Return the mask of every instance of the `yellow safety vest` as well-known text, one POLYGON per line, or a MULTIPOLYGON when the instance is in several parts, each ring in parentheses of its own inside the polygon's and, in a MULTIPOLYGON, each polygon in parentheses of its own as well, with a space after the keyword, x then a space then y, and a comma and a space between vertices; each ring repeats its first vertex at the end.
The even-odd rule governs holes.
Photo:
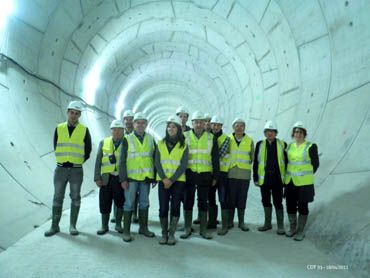
POLYGON ((122 147, 122 141, 116 150, 113 141, 112 136, 109 137, 105 138, 103 142, 102 151, 103 154, 101 162, 101 174, 117 172, 119 168, 120 156, 121 151, 122 147), (111 164, 109 158, 110 154, 111 155, 114 154, 116 159, 116 163, 115 164, 111 164))
POLYGON ((228 137, 230 137, 230 169, 236 166, 241 169, 250 170, 251 170, 251 145, 253 142, 251 138, 247 135, 244 136, 241 141, 239 145, 237 143, 235 139, 233 134, 232 134, 228 137))
POLYGON ((287 170, 285 178, 285 184, 288 184, 292 179, 295 186, 300 186, 309 185, 314 183, 314 178, 313 167, 311 163, 311 159, 309 155, 309 148, 313 145, 309 142, 305 141, 298 148, 295 142, 288 145, 287 151, 288 161, 287 170))
MULTIPOLYGON (((160 154, 160 162, 163 169, 165 175, 168 179, 172 177, 175 173, 178 168, 179 168, 181 160, 183 156, 186 146, 180 147, 180 143, 178 142, 169 154, 168 149, 166 145, 165 140, 162 140, 158 142, 158 150, 160 154)), ((177 181, 181 181, 185 182, 185 173, 183 173, 177 180, 177 181)), ((157 181, 161 180, 158 174, 157 175, 157 181)))
POLYGON ((210 133, 205 131, 199 139, 196 136, 192 130, 191 130, 184 133, 189 150, 189 155, 188 164, 187 168, 192 170, 194 172, 198 173, 209 172, 213 172, 212 159, 213 135, 210 133))
POLYGON ((139 181, 143 181, 147 178, 154 179, 154 165, 153 160, 154 144, 154 140, 152 136, 147 133, 144 134, 144 139, 142 144, 133 132, 126 136, 128 142, 127 159, 127 170, 128 178, 139 181))
MULTIPOLYGON (((227 153, 224 157, 220 157, 220 171, 222 172, 226 172, 226 174, 229 170, 229 153, 227 153)), ((220 149, 222 145, 225 141, 228 136, 224 134, 223 134, 217 138, 217 141, 219 149, 220 149)))
POLYGON ((69 162, 74 164, 78 164, 82 165, 84 163, 85 147, 84 139, 85 137, 87 128, 83 125, 78 122, 76 126, 71 135, 71 137, 69 134, 67 121, 57 126, 57 141, 55 153, 57 163, 62 163, 69 162))
MULTIPOLYGON (((266 161, 267 157, 266 148, 267 140, 263 140, 260 145, 259 151, 257 156, 258 160, 258 179, 259 185, 263 185, 264 184, 265 172, 266 161)), ((280 140, 281 139, 276 139, 277 155, 278 162, 280 173, 282 183, 283 181, 284 183, 285 173, 285 167, 284 146, 284 141, 280 140)))

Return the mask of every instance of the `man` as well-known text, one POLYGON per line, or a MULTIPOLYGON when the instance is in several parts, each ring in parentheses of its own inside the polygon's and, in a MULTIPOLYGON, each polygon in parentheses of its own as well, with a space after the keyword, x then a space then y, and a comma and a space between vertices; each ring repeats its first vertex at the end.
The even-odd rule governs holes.
POLYGON ((230 135, 230 167, 228 176, 229 178, 228 193, 228 201, 230 210, 229 221, 229 228, 233 228, 233 221, 235 210, 237 207, 239 224, 238 227, 243 231, 249 231, 248 227, 244 222, 244 217, 251 174, 251 167, 254 148, 253 141, 245 132, 245 121, 240 118, 236 118, 233 122, 232 126, 234 131, 232 135, 230 135))
POLYGON ((110 212, 111 212, 112 201, 113 199, 116 207, 115 215, 116 223, 115 230, 120 233, 124 233, 121 225, 123 212, 124 197, 124 193, 119 180, 119 163, 122 145, 124 126, 120 120, 113 120, 110 127, 112 135, 102 140, 99 145, 96 159, 94 180, 97 186, 100 188, 99 193, 99 205, 101 214, 102 228, 96 232, 99 235, 103 235, 109 231, 108 225, 110 212))
POLYGON ((47 237, 53 236, 60 231, 59 224, 62 213, 62 209, 67 183, 70 184, 71 209, 70 212, 70 226, 69 230, 70 234, 75 236, 79 234, 76 225, 80 208, 81 198, 80 193, 83 180, 83 170, 82 166, 85 161, 89 159, 91 151, 91 136, 86 126, 82 125, 79 121, 83 107, 79 101, 73 101, 69 103, 67 110, 67 121, 58 125, 54 133, 54 147, 57 165, 54 174, 54 194, 52 212, 52 223, 51 228, 43 234, 47 237))
MULTIPOLYGON (((134 113, 130 110, 125 110, 123 116, 124 134, 126 134, 127 135, 132 133, 134 128, 133 127, 133 123, 134 113)), ((138 202, 138 198, 136 198, 135 203, 133 214, 133 222, 136 223, 138 222, 137 212, 138 202)), ((113 218, 112 216, 111 222, 114 223, 116 222, 115 217, 117 208, 114 203, 113 206, 113 218)))
POLYGON ((184 197, 185 232, 180 238, 188 238, 191 234, 192 215, 194 203, 195 193, 197 188, 198 205, 200 225, 200 235, 206 239, 212 239, 212 235, 207 230, 207 222, 208 200, 209 188, 216 185, 219 173, 219 160, 217 138, 210 133, 205 131, 205 122, 203 113, 196 111, 192 116, 192 122, 193 128, 191 131, 185 132, 186 139, 189 150, 188 168, 186 172, 186 185, 184 197))
POLYGON ((190 130, 192 129, 188 126, 186 124, 188 120, 189 114, 188 110, 185 107, 181 106, 179 107, 178 107, 176 111, 176 115, 180 118, 182 126, 182 131, 185 132, 190 130))
POLYGON ((271 121, 265 123, 264 132, 266 139, 258 142, 256 146, 253 168, 253 177, 255 185, 260 187, 262 202, 264 208, 265 220, 264 225, 257 229, 262 232, 272 229, 271 221, 272 213, 271 194, 273 199, 276 215, 278 229, 277 230, 278 235, 285 235, 284 224, 284 214, 282 202, 283 196, 283 183, 285 174, 286 162, 286 153, 285 151, 287 146, 285 142, 277 138, 276 137, 278 132, 276 124, 271 121))
POLYGON ((205 123, 205 129, 207 132, 211 132, 211 122, 210 124, 211 117, 209 113, 205 113, 204 115, 205 123))
POLYGON ((226 193, 228 189, 228 185, 229 157, 229 151, 230 139, 227 135, 223 134, 222 128, 223 124, 223 120, 217 116, 213 116, 210 122, 211 124, 212 134, 217 138, 217 142, 219 150, 220 168, 220 172, 219 179, 216 185, 211 187, 209 193, 209 213, 208 228, 213 229, 217 227, 217 222, 218 208, 216 202, 216 191, 218 190, 219 201, 221 206, 222 220, 222 229, 218 231, 218 235, 225 235, 228 231, 228 219, 229 211, 226 202, 226 193))
POLYGON ((147 237, 155 237, 154 233, 148 230, 148 218, 149 200, 150 184, 155 181, 154 165, 154 161, 156 146, 155 142, 152 136, 145 132, 148 122, 145 114, 140 112, 135 114, 134 119, 134 132, 125 137, 121 154, 120 175, 121 186, 125 191, 124 218, 124 224, 123 239, 125 242, 129 242, 133 240, 130 232, 132 213, 134 209, 135 199, 138 191, 139 193, 139 234, 142 234, 147 237))

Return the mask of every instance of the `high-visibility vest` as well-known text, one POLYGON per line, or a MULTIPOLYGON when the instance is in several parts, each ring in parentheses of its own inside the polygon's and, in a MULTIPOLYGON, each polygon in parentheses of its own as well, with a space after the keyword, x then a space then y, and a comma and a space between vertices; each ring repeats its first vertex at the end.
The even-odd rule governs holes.
POLYGON ((187 168, 196 173, 211 172, 213 171, 212 160, 213 136, 211 133, 205 131, 199 139, 196 136, 192 130, 191 130, 184 133, 189 150, 189 155, 188 164, 187 168))
POLYGON ((117 148, 114 147, 112 136, 111 136, 104 139, 102 147, 102 152, 103 154, 101 162, 101 174, 117 172, 119 168, 120 156, 121 151, 122 147, 122 141, 117 148), (114 154, 116 159, 116 163, 114 164, 110 163, 109 156, 114 154))
MULTIPOLYGON (((229 170, 229 153, 227 153, 224 157, 220 157, 220 171, 223 172, 228 172, 229 170)), ((217 138, 217 141, 219 149, 220 149, 222 145, 228 137, 227 135, 223 134, 217 138)))
MULTIPOLYGON (((258 160, 258 181, 259 185, 263 185, 265 177, 265 169, 267 157, 267 153, 266 148, 267 140, 263 140, 260 145, 259 151, 257 156, 258 160)), ((284 146, 284 141, 280 140, 281 139, 276 139, 277 157, 280 173, 282 183, 283 181, 284 183, 285 173, 285 167, 284 146)))
POLYGON ((127 172, 128 178, 134 180, 143 181, 147 178, 154 179, 154 165, 153 160, 154 144, 154 140, 152 136, 147 133, 144 134, 144 139, 142 144, 133 132, 126 136, 128 142, 127 159, 126 163, 127 165, 127 172))
POLYGON ((250 170, 251 170, 251 151, 252 139, 247 135, 244 136, 238 146, 233 134, 232 134, 228 137, 230 137, 230 169, 236 166, 241 169, 250 170))
POLYGON ((285 184, 288 184, 292 179, 295 186, 300 186, 309 185, 314 183, 314 178, 313 167, 311 163, 311 159, 309 155, 309 149, 312 145, 312 143, 306 141, 297 147, 296 143, 290 143, 287 149, 288 162, 287 169, 285 177, 285 184))
POLYGON ((75 164, 83 164, 85 155, 85 145, 84 140, 86 133, 87 128, 83 124, 77 123, 70 137, 69 133, 67 121, 57 126, 57 141, 55 153, 57 163, 62 163, 69 162, 75 164))
MULTIPOLYGON (((160 162, 164 172, 166 178, 171 178, 175 173, 178 168, 179 168, 181 160, 183 156, 186 146, 180 147, 180 143, 178 141, 177 143, 171 151, 170 153, 169 153, 165 140, 162 140, 158 142, 158 150, 160 154, 160 162)), ((185 173, 184 173, 176 180, 179 181, 184 181, 185 183, 185 173)), ((158 174, 157 175, 157 181, 161 180, 158 174)))

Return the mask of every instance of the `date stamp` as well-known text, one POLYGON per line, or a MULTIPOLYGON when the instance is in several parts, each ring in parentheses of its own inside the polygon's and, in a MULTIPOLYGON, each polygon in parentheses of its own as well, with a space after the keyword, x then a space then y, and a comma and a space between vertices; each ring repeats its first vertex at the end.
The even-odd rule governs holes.
POLYGON ((349 270, 349 266, 347 265, 339 265, 335 264, 323 265, 314 264, 310 264, 305 267, 309 270, 327 271, 348 270, 349 270))

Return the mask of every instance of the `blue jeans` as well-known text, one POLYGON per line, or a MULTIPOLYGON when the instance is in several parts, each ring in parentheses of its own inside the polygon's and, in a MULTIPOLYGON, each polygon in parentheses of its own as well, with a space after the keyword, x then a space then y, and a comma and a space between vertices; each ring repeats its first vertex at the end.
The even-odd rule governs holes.
POLYGON ((147 183, 143 181, 130 181, 128 187, 128 189, 124 191, 125 196, 124 211, 133 211, 134 209, 135 201, 137 193, 139 194, 138 199, 139 197, 139 208, 140 210, 149 208, 149 201, 150 183, 147 183))

